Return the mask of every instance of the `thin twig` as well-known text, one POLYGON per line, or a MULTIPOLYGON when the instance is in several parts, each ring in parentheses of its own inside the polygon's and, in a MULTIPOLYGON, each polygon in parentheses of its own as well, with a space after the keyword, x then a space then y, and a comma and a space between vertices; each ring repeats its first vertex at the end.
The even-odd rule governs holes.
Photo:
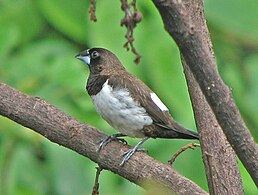
POLYGON ((189 149, 189 148, 194 150, 196 147, 200 147, 200 144, 194 143, 195 142, 191 143, 190 143, 180 148, 172 157, 168 162, 171 166, 172 166, 172 165, 178 156, 183 152, 188 149, 189 149))
POLYGON ((129 51, 131 46, 131 51, 136 55, 135 62, 135 63, 139 63, 141 57, 140 55, 134 46, 133 43, 134 42, 133 31, 137 24, 138 23, 142 20, 142 16, 140 12, 138 10, 136 6, 136 0, 134 0, 129 4, 127 0, 121 0, 122 6, 121 4, 121 8, 125 13, 124 19, 123 17, 121 21, 121 26, 126 26, 127 30, 125 37, 127 40, 127 41, 124 45, 124 47, 129 51), (132 13, 131 7, 133 8, 133 12, 132 13))
POLYGON ((92 193, 92 195, 99 195, 99 178, 100 174, 103 169, 103 168, 99 166, 100 167, 95 168, 97 169, 96 173, 95 182, 92 193))
POLYGON ((90 16, 90 20, 94 22, 98 21, 97 20, 96 15, 96 0, 90 0, 91 6, 89 10, 90 16))

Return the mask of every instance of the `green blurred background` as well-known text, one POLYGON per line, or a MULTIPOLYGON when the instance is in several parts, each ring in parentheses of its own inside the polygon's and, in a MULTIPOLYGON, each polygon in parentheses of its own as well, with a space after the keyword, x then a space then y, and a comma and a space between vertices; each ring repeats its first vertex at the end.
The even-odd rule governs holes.
MULTIPOLYGON (((88 0, 0 0, 0 80, 30 95, 42 98, 69 114, 82 121, 93 125, 109 134, 117 132, 96 114, 90 99, 85 90, 85 85, 89 70, 84 64, 74 58, 77 53, 86 48, 98 46, 107 48, 114 52, 121 60, 128 70, 144 80, 160 97, 169 108, 174 118, 187 128, 196 129, 191 106, 177 47, 169 35, 165 32, 161 18, 158 12, 151 1, 138 0, 138 7, 144 18, 135 31, 135 46, 142 56, 140 64, 136 66, 133 62, 135 56, 130 52, 126 52, 122 46, 126 41, 124 37, 126 30, 120 26, 120 21, 124 14, 120 8, 120 1, 103 1, 97 0, 97 24, 89 21, 88 9, 90 5, 88 0)), ((90 194, 94 183, 95 173, 97 165, 88 159, 70 150, 53 143, 36 133, 0 116, 0 194, 20 195, 47 194, 67 195, 72 194, 90 194)), ((258 140, 258 47, 258 7, 257 0, 205 0, 205 9, 208 23, 220 72, 224 80, 232 89, 237 104, 256 141, 258 140)), ((207 190, 207 184, 200 149, 192 151, 186 151, 177 159, 174 165, 179 172, 192 180, 207 190)), ((100 194, 146 194, 144 190, 124 179, 108 171, 103 171, 100 178, 100 194)), ((163 140, 159 139, 149 141, 143 146, 149 150, 149 155, 165 163, 179 148, 190 142, 181 140, 163 140)), ((239 164, 246 194, 255 194, 257 190, 250 177, 240 162, 239 164)), ((140 140, 128 138, 129 143, 133 145, 140 140)))

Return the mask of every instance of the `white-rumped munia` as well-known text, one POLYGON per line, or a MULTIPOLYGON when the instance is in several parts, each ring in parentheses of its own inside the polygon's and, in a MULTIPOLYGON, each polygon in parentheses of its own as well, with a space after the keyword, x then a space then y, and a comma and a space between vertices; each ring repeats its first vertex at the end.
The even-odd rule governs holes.
POLYGON ((131 149, 124 154, 124 158, 120 165, 121 166, 134 154, 145 141, 151 137, 154 138, 170 138, 193 139, 199 139, 198 134, 192 131, 186 129, 178 124, 169 113, 168 108, 164 105, 156 94, 145 84, 138 78, 126 71, 126 70, 117 57, 111 52, 103 48, 93 48, 81 52, 75 57, 89 65, 90 73, 86 87, 87 91, 90 96, 97 111, 110 125, 121 133, 109 136, 100 142, 99 150, 112 140, 124 140, 118 137, 129 136, 143 139, 132 149, 131 149))

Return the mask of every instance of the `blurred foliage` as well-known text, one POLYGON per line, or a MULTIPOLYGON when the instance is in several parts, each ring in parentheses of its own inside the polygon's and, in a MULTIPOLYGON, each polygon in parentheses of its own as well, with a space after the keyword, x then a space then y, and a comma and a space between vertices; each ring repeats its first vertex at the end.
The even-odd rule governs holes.
MULTIPOLYGON (((97 1, 97 23, 90 22, 88 13, 89 1, 85 0, 64 1, 60 0, 0 0, 0 80, 28 94, 42 98, 58 107, 62 110, 80 120, 93 125, 109 134, 116 132, 96 114, 89 97, 85 91, 85 83, 89 71, 83 64, 74 58, 79 51, 90 47, 99 46, 107 48, 117 54, 128 70, 144 80, 160 97, 170 109, 174 118, 188 128, 195 129, 193 114, 186 85, 177 47, 171 38, 164 30, 162 21, 157 10, 150 1, 138 1, 138 7, 143 15, 143 20, 137 27, 135 31, 135 44, 142 57, 140 65, 133 64, 134 55, 126 51, 122 46, 125 41, 124 35, 126 30, 120 27, 120 21, 124 14, 121 10, 119 1, 97 1)), ((30 194, 90 194, 94 183, 95 171, 96 164, 72 151, 52 143, 41 136, 5 118, 0 117, 0 194, 13 194, 17 195, 30 194)), ((206 15, 220 72, 225 81, 232 89, 235 99, 246 122, 256 140, 258 140, 258 113, 258 76, 258 11, 257 0, 249 0, 245 1, 237 0, 207 0, 205 4, 206 15)), ((174 166, 181 173, 194 181, 207 190, 207 184, 200 149, 183 153, 176 161, 174 166)), ((145 194, 144 190, 108 171, 102 171, 100 178, 100 194, 145 194)), ((182 140, 150 140, 144 146, 153 157, 165 163, 180 147, 189 142, 182 140)), ((253 182, 241 163, 240 167, 246 194, 256 194, 256 189, 253 182)), ((134 144, 139 140, 128 138, 130 144, 134 144)))

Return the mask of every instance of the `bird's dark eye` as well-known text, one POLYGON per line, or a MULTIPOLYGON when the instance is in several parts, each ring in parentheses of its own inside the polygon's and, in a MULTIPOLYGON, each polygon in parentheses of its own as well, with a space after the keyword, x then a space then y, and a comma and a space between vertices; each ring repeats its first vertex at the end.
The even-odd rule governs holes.
POLYGON ((98 52, 97 51, 93 51, 91 55, 92 59, 95 59, 99 57, 100 56, 98 52))
POLYGON ((99 72, 101 72, 103 68, 102 66, 99 66, 98 69, 99 72))

